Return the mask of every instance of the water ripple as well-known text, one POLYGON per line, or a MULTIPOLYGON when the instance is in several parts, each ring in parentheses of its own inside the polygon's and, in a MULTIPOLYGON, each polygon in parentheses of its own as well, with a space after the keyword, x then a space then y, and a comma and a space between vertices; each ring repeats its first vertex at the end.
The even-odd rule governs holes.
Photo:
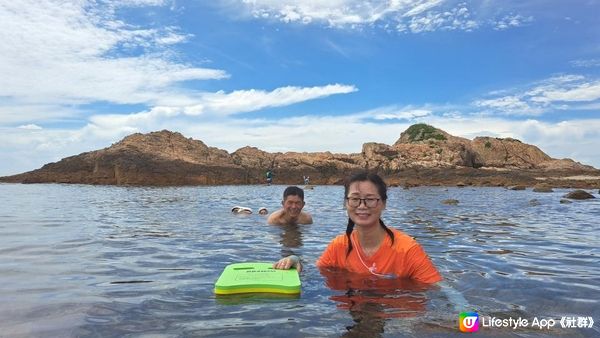
MULTIPOLYGON (((445 278, 445 285, 426 290, 396 287, 385 297, 360 288, 342 291, 329 288, 326 278, 314 267, 314 262, 332 238, 345 231, 346 217, 341 198, 344 188, 337 186, 319 186, 305 192, 306 209, 312 213, 316 224, 296 227, 267 226, 265 217, 256 214, 240 217, 229 212, 232 205, 244 205, 256 210, 263 206, 272 211, 279 209, 284 186, 142 188, 69 185, 25 185, 0 184, 0 300, 11 307, 0 307, 0 324, 3 334, 13 337, 46 336, 146 336, 169 337, 192 336, 336 337, 345 334, 396 336, 457 336, 456 321, 459 311, 476 310, 483 314, 530 318, 569 315, 600 317, 600 272, 597 266, 600 249, 599 200, 565 205, 558 203, 565 190, 542 194, 498 188, 390 188, 384 221, 418 239, 445 278), (214 283, 225 265, 241 261, 273 261, 292 252, 302 257, 307 268, 301 274, 303 285, 301 298, 287 299, 252 296, 222 299, 214 297, 214 283), (459 199, 459 205, 448 206, 441 203, 445 199, 459 199), (405 307, 416 299, 419 311, 405 307)), ((591 336, 595 330, 576 329, 555 334, 591 336)), ((518 336, 537 336, 536 332, 523 331, 518 336)))

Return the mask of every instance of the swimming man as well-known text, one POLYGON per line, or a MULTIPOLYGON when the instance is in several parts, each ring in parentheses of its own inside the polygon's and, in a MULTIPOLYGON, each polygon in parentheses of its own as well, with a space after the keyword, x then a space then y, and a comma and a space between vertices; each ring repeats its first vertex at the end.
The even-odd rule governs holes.
POLYGON ((308 213, 302 211, 305 204, 304 199, 304 193, 301 188, 294 186, 290 186, 285 189, 283 195, 282 208, 279 210, 272 213, 269 217, 267 221, 268 224, 277 225, 304 224, 313 224, 312 216, 308 213))

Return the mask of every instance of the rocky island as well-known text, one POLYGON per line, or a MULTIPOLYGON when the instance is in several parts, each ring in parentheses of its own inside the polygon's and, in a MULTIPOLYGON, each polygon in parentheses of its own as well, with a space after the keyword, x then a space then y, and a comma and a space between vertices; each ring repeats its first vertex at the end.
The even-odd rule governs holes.
POLYGON ((393 145, 378 143, 364 143, 360 153, 342 154, 327 152, 301 152, 269 153, 254 147, 247 146, 230 153, 224 150, 208 146, 201 141, 185 137, 179 133, 166 130, 144 134, 133 134, 107 148, 71 156, 29 172, 0 178, 0 182, 35 183, 64 183, 151 186, 248 184, 265 184, 265 171, 272 170, 275 184, 302 184, 302 176, 310 176, 310 184, 340 184, 348 174, 366 169, 378 172, 392 185, 411 186, 423 185, 526 186, 545 185, 559 187, 596 188, 600 187, 600 170, 568 159, 553 159, 537 147, 509 138, 477 137, 473 140, 454 136, 427 124, 416 124, 404 131, 393 145))

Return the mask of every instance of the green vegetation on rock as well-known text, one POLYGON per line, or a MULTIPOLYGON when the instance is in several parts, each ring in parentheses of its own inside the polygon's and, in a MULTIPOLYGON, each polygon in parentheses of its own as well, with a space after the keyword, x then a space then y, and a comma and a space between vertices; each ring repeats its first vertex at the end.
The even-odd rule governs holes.
POLYGON ((409 127, 405 132, 408 136, 411 142, 428 140, 430 139, 437 140, 447 140, 446 136, 442 134, 439 130, 432 126, 426 124, 420 123, 422 124, 415 124, 409 127))

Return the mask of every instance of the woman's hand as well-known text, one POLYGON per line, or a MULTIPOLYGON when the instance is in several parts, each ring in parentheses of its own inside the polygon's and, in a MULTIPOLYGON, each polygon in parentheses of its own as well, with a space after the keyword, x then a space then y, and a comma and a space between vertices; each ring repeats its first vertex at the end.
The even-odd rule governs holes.
POLYGON ((299 257, 298 257, 294 255, 290 255, 281 259, 277 262, 273 264, 273 268, 286 270, 295 267, 298 272, 301 272, 302 268, 302 265, 300 261, 299 257))

